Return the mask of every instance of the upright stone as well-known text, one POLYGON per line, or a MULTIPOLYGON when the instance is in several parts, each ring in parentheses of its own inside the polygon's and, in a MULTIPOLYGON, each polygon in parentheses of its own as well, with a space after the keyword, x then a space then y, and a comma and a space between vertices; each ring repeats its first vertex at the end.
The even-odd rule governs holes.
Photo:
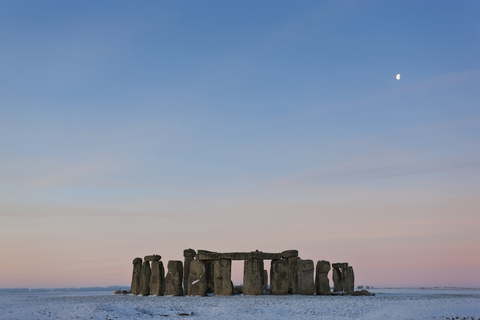
POLYGON ((317 262, 316 269, 315 286, 315 290, 317 295, 327 295, 331 294, 330 289, 328 275, 329 270, 330 272, 330 262, 323 260, 317 262))
POLYGON ((227 259, 220 259, 218 260, 214 260, 213 264, 214 268, 214 295, 233 295, 233 288, 231 280, 231 260, 227 259))
POLYGON ((267 270, 263 270, 262 279, 262 291, 265 291, 268 287, 268 274, 267 270))
POLYGON ((262 277, 264 266, 263 260, 259 259, 245 259, 244 262, 244 266, 243 289, 243 295, 259 295, 263 294, 262 285, 262 277))
POLYGON ((298 257, 293 257, 288 259, 289 271, 289 293, 293 294, 297 294, 298 292, 298 261, 301 259, 298 257))
POLYGON ((165 280, 165 289, 166 295, 181 296, 183 295, 182 281, 183 279, 183 266, 182 261, 170 260, 167 265, 168 271, 165 280))
POLYGON ((344 291, 348 294, 352 294, 350 293, 354 292, 354 276, 353 267, 351 266, 349 266, 345 269, 344 274, 345 274, 344 279, 344 291))
POLYGON ((193 260, 190 264, 189 280, 188 285, 188 294, 192 296, 207 296, 207 287, 206 266, 206 262, 203 260, 193 260))
POLYGON ((274 295, 287 295, 289 291, 289 265, 287 260, 271 260, 270 279, 270 293, 274 295))
POLYGON ((188 296, 188 287, 189 279, 188 281, 190 270, 190 264, 193 260, 196 254, 195 250, 191 249, 185 249, 183 255, 184 253, 184 275, 183 284, 184 294, 188 296))
POLYGON ((207 292, 209 293, 213 293, 214 291, 214 270, 213 261, 216 261, 214 260, 206 260, 206 264, 205 265, 206 269, 207 285, 207 292))
POLYGON ((333 268, 332 271, 332 277, 334 285, 333 293, 334 292, 343 292, 343 279, 342 274, 339 268, 333 268))
POLYGON ((136 295, 140 294, 140 280, 142 263, 142 259, 137 257, 133 261, 133 271, 132 275, 131 292, 132 294, 136 295))
POLYGON ((297 260, 298 275, 297 294, 306 295, 313 295, 315 291, 314 278, 314 264, 312 260, 297 260))
POLYGON ((140 284, 140 294, 144 296, 148 296, 150 293, 150 280, 151 272, 150 265, 149 261, 144 261, 141 269, 140 284))
POLYGON ((155 260, 151 262, 150 290, 152 295, 159 296, 163 296, 165 292, 165 275, 163 263, 162 261, 155 261, 155 260))

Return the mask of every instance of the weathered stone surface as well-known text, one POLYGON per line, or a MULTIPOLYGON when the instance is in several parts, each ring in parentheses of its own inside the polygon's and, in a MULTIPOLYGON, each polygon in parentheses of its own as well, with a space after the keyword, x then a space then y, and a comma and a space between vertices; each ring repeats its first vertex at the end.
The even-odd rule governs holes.
POLYGON ((264 268, 263 260, 257 259, 248 259, 244 261, 244 266, 243 289, 243 295, 259 295, 263 294, 262 285, 262 276, 264 268))
POLYGON ((207 287, 206 266, 206 262, 201 260, 193 260, 190 264, 190 269, 188 287, 188 294, 192 296, 207 296, 207 287))
POLYGON ((286 250, 282 252, 281 251, 281 256, 283 259, 287 259, 291 258, 298 257, 298 250, 286 250))
POLYGON ((343 272, 344 276, 343 289, 347 294, 354 292, 354 275, 353 268, 352 266, 348 266, 343 272))
POLYGON ((241 252, 221 253, 213 252, 202 250, 198 250, 197 259, 202 260, 207 260, 224 259, 235 260, 258 259, 264 260, 277 259, 281 259, 281 255, 278 253, 266 253, 258 251, 250 252, 241 252))
POLYGON ((231 260, 225 259, 213 260, 214 272, 214 295, 233 295, 233 288, 231 280, 231 260))
POLYGON ((268 287, 268 274, 267 270, 263 270, 262 277, 262 289, 265 293, 265 289, 266 291, 268 287))
POLYGON ((205 260, 206 264, 206 268, 207 284, 207 293, 213 293, 214 291, 214 270, 213 261, 216 261, 214 260, 205 260))
POLYGON ((314 262, 311 260, 298 260, 297 263, 298 273, 298 277, 297 294, 306 295, 313 295, 315 291, 314 278, 314 262))
POLYGON ((131 293, 135 295, 141 294, 140 293, 140 279, 142 263, 142 259, 140 258, 135 258, 133 261, 132 284, 131 282, 131 293))
POLYGON ((332 263, 332 267, 333 269, 338 268, 346 268, 348 267, 348 263, 344 262, 340 263, 332 263))
POLYGON ((151 264, 150 288, 150 291, 152 295, 159 296, 163 296, 165 292, 165 275, 163 263, 162 261, 152 261, 151 264))
POLYGON ((328 295, 331 293, 329 284, 328 273, 330 270, 330 262, 323 260, 317 262, 316 268, 315 287, 315 291, 317 295, 328 295))
POLYGON ((150 293, 150 280, 151 272, 150 265, 149 261, 144 261, 141 269, 140 282, 140 294, 144 296, 148 296, 150 293))
POLYGON ((183 283, 184 295, 188 295, 188 288, 189 278, 190 268, 190 264, 193 260, 196 254, 195 250, 191 249, 185 249, 184 252, 184 276, 183 283))
POLYGON ((343 278, 342 273, 339 268, 333 268, 332 271, 332 278, 334 283, 334 287, 333 292, 343 292, 343 278))
POLYGON ((293 294, 297 294, 298 280, 298 270, 297 263, 300 259, 297 257, 293 257, 288 259, 289 271, 289 293, 293 294))
POLYGON ((195 257, 196 253, 197 252, 193 249, 189 248, 190 249, 185 249, 183 253, 184 257, 195 257))
POLYGON ((270 293, 274 295, 287 295, 289 292, 289 265, 287 260, 272 260, 271 264, 270 275, 270 293))
POLYGON ((161 256, 159 255, 149 255, 144 257, 144 261, 159 261, 161 260, 161 256))
POLYGON ((182 261, 170 260, 167 265, 168 271, 165 280, 165 291, 166 295, 181 296, 183 295, 182 281, 183 279, 183 266, 182 261))

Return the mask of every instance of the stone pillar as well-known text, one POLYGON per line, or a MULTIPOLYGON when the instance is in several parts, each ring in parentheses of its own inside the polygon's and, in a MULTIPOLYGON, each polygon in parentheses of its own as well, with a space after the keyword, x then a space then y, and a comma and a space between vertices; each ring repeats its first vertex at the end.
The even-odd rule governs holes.
POLYGON ((183 295, 182 281, 183 279, 183 266, 182 261, 170 260, 168 263, 168 271, 165 280, 165 289, 166 295, 181 296, 183 295))
POLYGON ((244 262, 244 266, 243 289, 243 295, 263 295, 262 284, 262 277, 264 266, 263 260, 259 259, 245 259, 244 262))
POLYGON ((354 278, 353 267, 351 266, 349 266, 345 269, 344 274, 344 291, 348 294, 352 294, 350 293, 354 292, 354 278))
POLYGON ((344 289, 345 281, 345 276, 346 270, 348 266, 348 263, 333 263, 332 266, 332 272, 333 272, 332 276, 334 284, 334 292, 343 292, 345 288, 344 289))
POLYGON ((233 288, 231 280, 231 260, 227 259, 220 259, 218 260, 214 260, 213 264, 214 266, 214 295, 233 295, 233 288))
POLYGON ((268 287, 268 274, 267 270, 263 270, 262 277, 262 291, 265 291, 268 287))
POLYGON ((270 279, 270 293, 273 295, 287 295, 289 291, 289 264, 287 260, 271 260, 270 279))
POLYGON ((142 263, 142 259, 137 257, 133 261, 133 271, 132 275, 131 292, 132 294, 136 295, 140 294, 140 279, 142 263))
POLYGON ((184 295, 188 295, 188 287, 189 279, 188 281, 190 270, 190 264, 193 260, 196 254, 195 250, 191 249, 185 249, 183 253, 184 257, 184 274, 183 285, 184 295))
POLYGON ((144 261, 141 269, 140 284, 140 294, 144 296, 148 296, 150 293, 150 280, 151 272, 150 265, 149 261, 144 261))
POLYGON ((162 260, 160 262, 161 257, 157 255, 149 256, 145 257, 145 260, 151 260, 151 266, 150 287, 150 291, 152 295, 159 296, 163 296, 165 291, 165 274, 162 260))
POLYGON ((214 268, 213 261, 215 260, 206 260, 205 263, 206 261, 205 267, 206 267, 207 287, 207 293, 213 293, 214 291, 214 268))
POLYGON ((330 289, 329 284, 328 273, 330 270, 330 262, 323 260, 317 262, 316 268, 315 287, 316 291, 315 289, 317 295, 330 295, 330 289))
POLYGON ((312 260, 297 260, 298 275, 297 294, 306 295, 313 295, 315 291, 314 278, 314 264, 312 260))
POLYGON ((207 287, 206 266, 206 262, 203 260, 194 260, 190 262, 190 267, 188 287, 188 294, 192 296, 207 296, 207 287))
POLYGON ((298 250, 286 250, 281 253, 281 257, 284 259, 288 260, 289 264, 289 288, 290 286, 289 292, 293 294, 297 294, 297 283, 298 285, 297 276, 298 273, 297 268, 297 261, 299 260, 298 255, 298 250))

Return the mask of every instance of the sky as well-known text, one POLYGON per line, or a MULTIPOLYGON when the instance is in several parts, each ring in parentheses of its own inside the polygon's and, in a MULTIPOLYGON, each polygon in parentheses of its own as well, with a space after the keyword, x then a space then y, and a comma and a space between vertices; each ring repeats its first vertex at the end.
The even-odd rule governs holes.
MULTIPOLYGON (((279 252, 297 248, 302 259, 347 262, 354 267, 356 284, 379 287, 438 286, 480 287, 480 3, 476 1, 94 1, 7 1, 0 1, 0 288, 19 287, 40 288, 130 285, 133 258, 159 253, 166 266, 168 260, 183 260, 183 250, 189 248, 222 252, 249 251, 279 252)), ((242 283, 242 262, 233 262, 232 282, 242 283)))

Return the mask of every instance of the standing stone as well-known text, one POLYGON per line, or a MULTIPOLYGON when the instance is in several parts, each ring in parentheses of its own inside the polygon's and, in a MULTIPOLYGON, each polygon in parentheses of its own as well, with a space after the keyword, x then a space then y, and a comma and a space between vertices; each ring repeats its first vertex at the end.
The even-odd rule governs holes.
POLYGON ((297 263, 298 275, 297 294, 306 295, 313 295, 315 291, 314 278, 314 264, 312 260, 298 260, 297 263))
POLYGON ((214 291, 214 270, 213 261, 215 260, 206 260, 206 268, 207 286, 207 293, 213 293, 214 291))
POLYGON ((184 294, 188 296, 188 287, 189 279, 188 281, 190 270, 190 264, 193 260, 196 254, 195 250, 191 249, 185 249, 183 255, 184 253, 184 275, 183 284, 184 294))
POLYGON ((298 255, 298 250, 286 250, 281 253, 281 257, 284 259, 288 260, 289 264, 289 293, 296 294, 297 292, 297 261, 299 260, 298 255))
POLYGON ((233 288, 231 280, 231 260, 227 259, 220 259, 218 260, 214 260, 213 264, 214 268, 214 295, 233 295, 233 288))
POLYGON ((287 260, 271 260, 270 279, 270 293, 274 295, 287 295, 289 292, 289 264, 287 260))
POLYGON ((150 280, 151 272, 150 265, 149 261, 144 261, 141 269, 140 284, 140 294, 144 296, 148 296, 150 293, 150 280))
POLYGON ((330 270, 330 262, 323 260, 317 262, 316 268, 315 287, 316 291, 315 289, 317 295, 329 295, 330 293, 330 288, 329 284, 328 273, 330 270))
POLYGON ((263 294, 262 286, 262 282, 264 266, 263 260, 259 259, 245 259, 244 262, 244 266, 243 289, 243 295, 259 295, 263 294))
POLYGON ((354 278, 353 267, 351 266, 349 266, 345 269, 344 274, 344 291, 348 294, 352 294, 350 293, 354 292, 354 278))
POLYGON ((297 290, 298 284, 298 266, 297 264, 300 259, 299 257, 292 257, 288 259, 289 269, 289 293, 293 294, 297 294, 298 288, 297 290))
POLYGON ((264 291, 268 289, 268 274, 267 270, 263 270, 262 279, 262 290, 264 291))
POLYGON ((333 268, 332 271, 332 278, 334 283, 334 287, 333 291, 336 292, 342 292, 343 290, 343 281, 342 274, 339 268, 333 268))
POLYGON ((183 279, 183 266, 182 261, 170 260, 168 263, 168 271, 165 280, 165 289, 166 295, 181 296, 183 295, 182 281, 183 279))
POLYGON ((152 260, 151 265, 150 288, 151 294, 157 296, 163 296, 165 292, 165 275, 163 263, 162 261, 153 261, 152 260))
POLYGON ((203 260, 193 260, 190 264, 190 269, 188 287, 188 294, 192 296, 207 296, 207 287, 206 266, 206 262, 203 260))
POLYGON ((140 279, 142 263, 142 259, 140 258, 135 258, 133 261, 133 271, 132 275, 131 292, 132 294, 136 295, 140 294, 140 279))

